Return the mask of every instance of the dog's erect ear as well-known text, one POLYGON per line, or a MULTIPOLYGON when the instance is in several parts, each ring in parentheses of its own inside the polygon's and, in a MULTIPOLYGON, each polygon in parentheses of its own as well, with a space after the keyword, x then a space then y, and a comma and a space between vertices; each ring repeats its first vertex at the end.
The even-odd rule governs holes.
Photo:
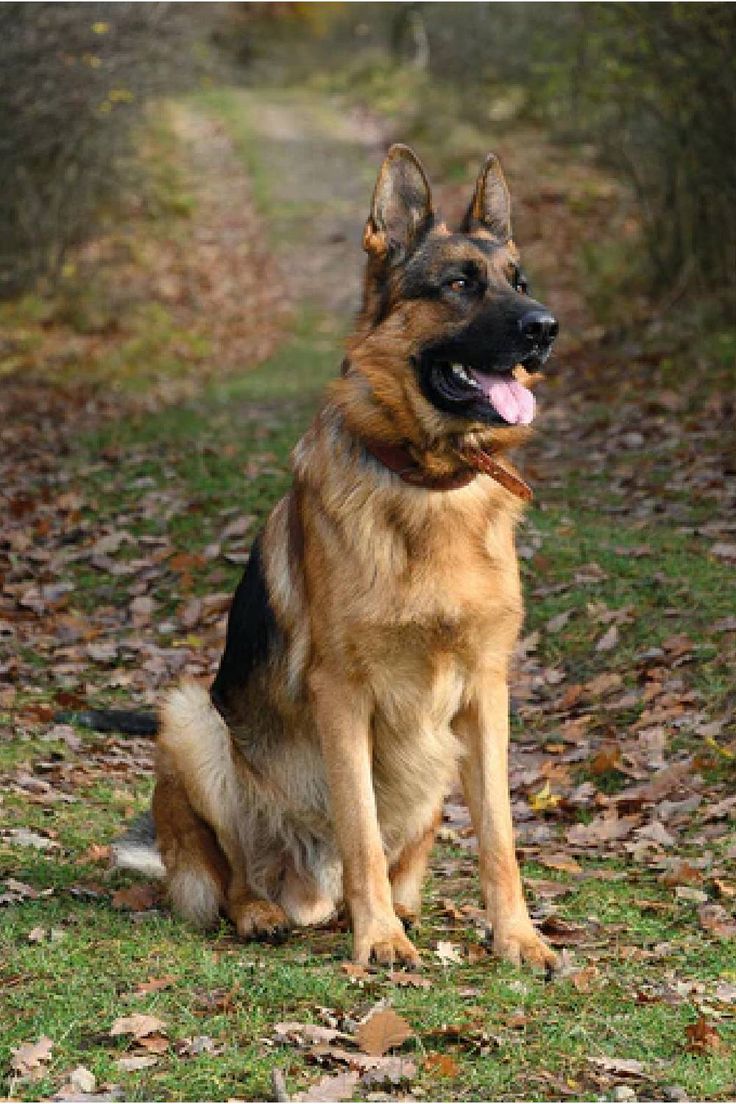
POLYGON ((488 154, 477 180, 474 195, 461 228, 466 232, 481 228, 488 230, 492 235, 505 243, 511 238, 510 199, 509 191, 498 158, 493 154, 488 154))
POLYGON ((371 210, 363 236, 363 244, 366 251, 381 259, 398 260, 404 257, 433 219, 430 187, 424 170, 419 160, 410 148, 401 144, 394 144, 390 148, 380 170, 373 196, 371 210))

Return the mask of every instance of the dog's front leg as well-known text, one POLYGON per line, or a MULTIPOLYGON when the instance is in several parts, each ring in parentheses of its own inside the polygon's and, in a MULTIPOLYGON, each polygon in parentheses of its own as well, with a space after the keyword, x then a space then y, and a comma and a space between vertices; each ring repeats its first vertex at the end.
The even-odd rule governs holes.
POLYGON ((462 783, 478 840, 481 888, 489 920, 492 926, 494 953, 513 963, 527 962, 542 966, 555 966, 556 956, 534 929, 525 904, 518 865, 515 853, 508 778, 509 704, 507 683, 501 676, 493 675, 482 679, 474 699, 457 719, 457 730, 466 743, 467 753, 461 765, 462 783))
POLYGON ((351 914, 354 944, 354 960, 366 965, 372 958, 383 964, 392 964, 395 958, 412 965, 419 964, 419 955, 407 937, 393 907, 387 864, 380 833, 372 775, 371 705, 368 695, 359 688, 332 672, 316 671, 310 677, 311 700, 320 739, 329 788, 334 831, 343 863, 344 894, 351 914))

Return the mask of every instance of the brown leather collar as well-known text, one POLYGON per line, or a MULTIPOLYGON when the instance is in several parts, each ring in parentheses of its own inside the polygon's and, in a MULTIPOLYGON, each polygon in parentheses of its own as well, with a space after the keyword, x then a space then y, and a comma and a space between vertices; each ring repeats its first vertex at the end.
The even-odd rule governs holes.
POLYGON ((433 476, 426 472, 414 459, 406 447, 399 445, 393 445, 377 441, 363 441, 362 443, 367 452, 382 465, 397 475, 408 484, 430 490, 445 491, 465 486, 476 477, 477 472, 464 466, 454 473, 443 476, 433 476))
POLYGON ((532 491, 525 481, 485 452, 476 448, 457 449, 455 453, 461 465, 456 472, 443 476, 432 476, 416 462, 407 448, 402 445, 393 445, 378 441, 364 440, 362 445, 373 458, 408 484, 430 490, 443 491, 458 489, 467 485, 480 473, 486 474, 524 501, 531 501, 532 491))

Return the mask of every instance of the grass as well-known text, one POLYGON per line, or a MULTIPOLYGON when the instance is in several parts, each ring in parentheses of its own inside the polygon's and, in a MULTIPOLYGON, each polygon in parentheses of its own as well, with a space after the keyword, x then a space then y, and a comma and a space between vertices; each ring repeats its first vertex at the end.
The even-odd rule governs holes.
MULTIPOLYGON (((11 905, 4 911, 0 939, 0 1069, 6 1070, 11 1048, 46 1034, 55 1042, 52 1060, 42 1081, 13 1086, 19 1099, 48 1097, 77 1064, 91 1069, 100 1084, 121 1084, 126 1100, 268 1099, 271 1069, 283 1068, 292 1092, 317 1080, 321 1072, 296 1049, 272 1044, 275 1022, 320 1020, 325 1011, 354 1018, 385 996, 418 1033, 403 1049, 419 1066, 412 1093, 435 1099, 535 1099, 611 1095, 613 1081, 591 1082, 590 1055, 639 1059, 648 1077, 638 1095, 659 1097, 674 1084, 696 1099, 726 1099, 734 1095, 735 1022, 713 994, 718 983, 736 981, 734 943, 711 938, 698 927, 693 903, 675 898, 652 871, 597 854, 584 861, 582 878, 526 863, 533 905, 545 906, 534 880, 557 880, 569 890, 554 911, 590 930, 599 922, 605 931, 576 950, 578 968, 594 967, 584 985, 574 970, 553 981, 483 958, 443 967, 433 953, 439 939, 482 949, 477 931, 448 919, 442 900, 476 902, 478 886, 469 853, 449 842, 438 848, 418 940, 432 985, 425 991, 396 987, 382 971, 356 984, 339 969, 348 952, 348 935, 335 929, 297 933, 281 948, 237 944, 227 927, 205 938, 159 909, 132 915, 112 908, 112 891, 132 883, 90 858, 90 848, 107 843, 134 809, 145 807, 151 790, 144 744, 84 733, 76 751, 61 734, 20 726, 0 747, 3 771, 31 770, 41 762, 62 773, 56 800, 44 805, 11 788, 2 805, 6 825, 51 833, 58 849, 48 854, 0 840, 0 857, 5 874, 53 895, 11 905), (107 1034, 115 1018, 134 1012, 149 1012, 165 1021, 170 1046, 151 1069, 124 1073, 114 1063, 131 1048, 107 1034), (725 1051, 688 1054, 686 1030, 704 1007, 714 1009, 725 1051), (204 1034, 222 1051, 185 1058, 176 1044, 204 1034), (452 1076, 440 1079, 426 1060, 435 1051, 453 1056, 452 1076), (173 983, 159 992, 136 996, 137 985, 170 974, 173 983), (116 768, 109 758, 123 750, 130 760, 116 768), (39 943, 28 939, 39 926, 47 936, 39 943)), ((80 440, 68 462, 73 483, 83 489, 87 519, 101 530, 125 527, 136 538, 164 535, 180 552, 198 553, 216 538, 224 517, 253 515, 253 532, 288 484, 288 455, 340 361, 340 324, 311 311, 302 313, 289 340, 264 364, 240 377, 208 386, 191 402, 121 419, 80 440), (155 489, 195 509, 141 516, 136 488, 155 489)), ((729 694, 726 660, 710 630, 714 621, 732 611, 725 567, 703 553, 694 535, 652 517, 644 533, 633 519, 604 513, 615 501, 602 474, 591 480, 584 472, 539 490, 520 541, 534 538, 534 554, 523 562, 526 592, 546 591, 528 602, 527 632, 541 630, 537 654, 545 666, 564 665, 573 681, 581 682, 614 665, 631 684, 638 655, 680 631, 691 635, 698 660, 690 685, 701 694, 704 706, 718 713, 729 694), (613 657, 598 654, 592 644, 601 632, 590 603, 636 610, 613 657), (550 586, 570 584, 582 564, 596 561, 606 574, 597 584, 549 593, 550 586), (543 632, 548 619, 572 607, 576 613, 558 634, 543 632), (652 555, 629 558, 619 550, 647 541, 652 555), (668 585, 651 586, 655 567, 668 585)), ((79 612, 118 597, 119 587, 82 564, 69 565, 79 612)), ((195 572, 194 593, 232 589, 241 569, 218 558, 195 572)), ((725 782, 734 769, 728 760, 703 758, 703 769, 725 782)), ((527 723, 552 740, 556 724, 542 713, 527 723)), ((164 615, 174 606, 165 575, 156 594, 164 615)), ((703 844, 684 838, 682 854, 697 855, 703 844)), ((626 726, 626 712, 609 717, 613 726, 626 726)), ((262 171, 257 188, 266 197, 269 181, 262 171)))

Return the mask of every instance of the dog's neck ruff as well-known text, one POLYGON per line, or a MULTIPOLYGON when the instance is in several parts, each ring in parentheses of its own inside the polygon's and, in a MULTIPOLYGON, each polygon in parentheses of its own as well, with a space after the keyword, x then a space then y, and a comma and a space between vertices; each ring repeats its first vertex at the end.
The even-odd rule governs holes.
POLYGON ((532 498, 532 490, 522 478, 481 449, 468 447, 462 450, 455 450, 455 455, 462 466, 455 472, 441 476, 432 475, 419 465, 405 446, 388 444, 380 441, 362 440, 363 448, 384 467, 400 477, 402 481, 413 486, 436 491, 447 491, 465 487, 480 474, 488 475, 517 497, 528 503, 532 498))

